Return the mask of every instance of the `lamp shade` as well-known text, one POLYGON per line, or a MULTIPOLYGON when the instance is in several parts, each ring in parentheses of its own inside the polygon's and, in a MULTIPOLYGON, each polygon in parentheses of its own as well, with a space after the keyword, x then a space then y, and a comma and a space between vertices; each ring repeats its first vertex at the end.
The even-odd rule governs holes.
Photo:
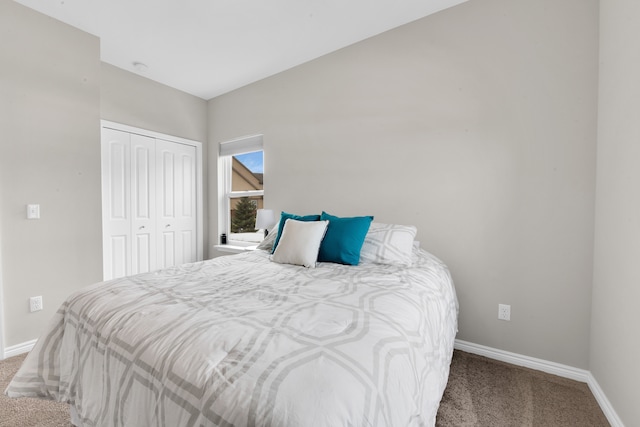
POLYGON ((269 209, 258 209, 257 211, 255 227, 258 229, 264 229, 266 230, 274 225, 275 225, 276 221, 274 211, 269 209))

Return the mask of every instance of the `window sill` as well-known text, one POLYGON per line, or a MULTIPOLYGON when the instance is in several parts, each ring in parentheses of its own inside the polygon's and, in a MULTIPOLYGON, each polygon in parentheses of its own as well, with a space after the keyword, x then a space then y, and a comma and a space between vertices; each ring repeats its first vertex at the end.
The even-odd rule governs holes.
POLYGON ((257 249, 257 245, 246 246, 242 246, 230 245, 227 244, 223 245, 214 245, 213 248, 221 252, 235 253, 239 253, 256 250, 257 249))

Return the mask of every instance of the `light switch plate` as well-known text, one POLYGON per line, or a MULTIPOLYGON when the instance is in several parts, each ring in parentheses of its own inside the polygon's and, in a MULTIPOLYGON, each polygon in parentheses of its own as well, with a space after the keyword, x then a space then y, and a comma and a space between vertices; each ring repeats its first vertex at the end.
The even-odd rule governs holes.
POLYGON ((38 204, 28 204, 27 207, 27 219, 39 219, 40 217, 40 205, 38 204))

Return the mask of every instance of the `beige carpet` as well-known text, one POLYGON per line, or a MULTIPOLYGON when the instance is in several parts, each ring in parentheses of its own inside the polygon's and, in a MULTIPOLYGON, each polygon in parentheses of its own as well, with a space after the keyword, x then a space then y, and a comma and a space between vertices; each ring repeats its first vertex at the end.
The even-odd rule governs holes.
POLYGON ((451 366, 449 381, 438 412, 437 427, 467 426, 508 427, 524 426, 539 427, 581 427, 610 426, 587 385, 583 383, 529 369, 455 350, 451 366))
MULTIPOLYGON (((437 427, 542 427, 569 426, 584 427, 609 425, 586 384, 511 365, 455 350, 449 381, 438 414, 437 427)), ((0 427, 70 426, 68 408, 65 404, 28 398, 10 399, 2 394, 0 398, 0 427)), ((0 362, 0 390, 4 390, 24 358, 24 354, 0 362)))
POLYGON ((17 371, 19 367, 26 355, 21 355, 6 359, 0 362, 0 409, 0 426, 5 427, 37 427, 62 426, 67 427, 71 426, 68 405, 55 402, 29 398, 11 399, 4 395, 4 391, 8 385, 9 381, 17 371))

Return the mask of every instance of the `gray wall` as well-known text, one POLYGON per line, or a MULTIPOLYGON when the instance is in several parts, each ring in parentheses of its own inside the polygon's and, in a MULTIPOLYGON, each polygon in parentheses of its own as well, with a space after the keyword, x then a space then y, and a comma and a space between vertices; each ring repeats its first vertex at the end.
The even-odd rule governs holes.
POLYGON ((207 102, 201 99, 100 62, 99 40, 95 37, 11 1, 0 1, 0 128, 3 132, 0 144, 0 226, 1 280, 4 296, 4 340, 7 347, 18 345, 38 337, 57 308, 70 293, 85 285, 102 280, 100 153, 100 118, 203 142, 203 152, 207 153, 207 102), (26 220, 25 207, 29 203, 41 203, 42 220, 26 220), (28 297, 43 295, 45 310, 29 314, 28 297))
POLYGON ((2 132, 0 144, 0 225, 5 323, 5 345, 10 346, 37 338, 65 297, 80 286, 100 280, 102 273, 100 182, 99 40, 93 36, 32 11, 12 1, 0 1, 0 128, 2 132), (28 310, 28 297, 43 295, 44 311, 30 314, 28 310), (26 220, 27 203, 41 204, 41 220, 26 220))
MULTIPOLYGON (((475 0, 422 19, 209 101, 210 145, 215 148, 219 142, 254 133, 264 133, 266 207, 300 213, 327 211, 336 215, 373 214, 378 221, 417 225, 422 246, 444 260, 452 271, 461 305, 459 339, 578 367, 588 368, 594 214, 598 55, 598 4, 596 0, 537 1, 475 0), (497 320, 498 303, 512 304, 512 322, 497 320)), ((211 212, 215 212, 216 150, 211 148, 211 212)), ((212 213, 212 243, 217 234, 212 213)))
POLYGON ((207 137, 207 102, 202 99, 103 62, 101 68, 100 106, 102 119, 197 141, 205 142, 207 137))
POLYGON ((640 41, 640 3, 632 0, 601 0, 600 35, 600 82, 598 134, 597 182, 593 301, 591 337, 590 369, 626 426, 637 425, 640 418, 638 385, 640 381, 640 345, 637 328, 640 323, 640 284, 640 139, 637 115, 640 111, 640 41))

